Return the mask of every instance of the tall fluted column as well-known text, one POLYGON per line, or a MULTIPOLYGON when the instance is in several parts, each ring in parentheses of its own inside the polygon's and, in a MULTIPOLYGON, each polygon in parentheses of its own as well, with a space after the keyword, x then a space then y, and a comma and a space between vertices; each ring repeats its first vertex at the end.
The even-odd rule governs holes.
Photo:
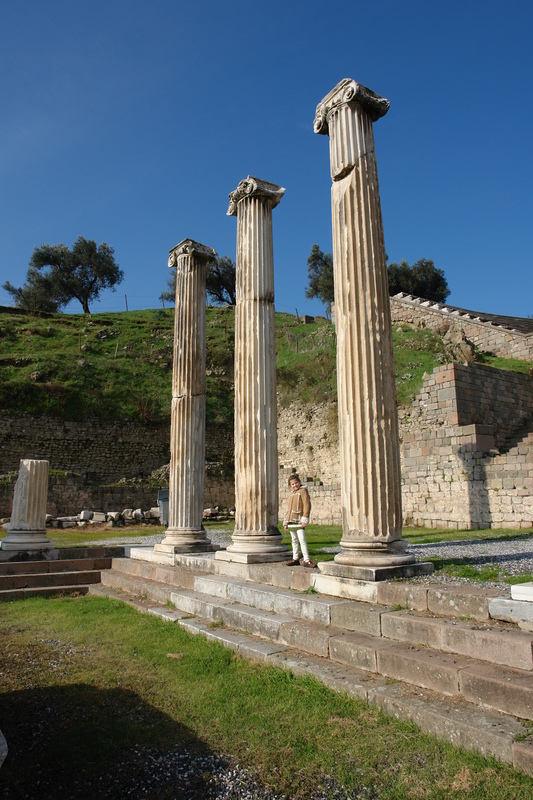
POLYGON ((49 462, 44 460, 24 459, 20 461, 19 476, 15 485, 11 519, 7 529, 7 537, 3 539, 0 546, 2 550, 17 551, 28 551, 33 552, 50 550, 55 546, 46 536, 46 531, 45 527, 49 469, 49 462))
POLYGON ((315 133, 329 134, 332 188, 333 259, 334 265, 339 430, 341 469, 341 494, 343 525, 342 550, 335 558, 336 564, 371 567, 407 565, 415 562, 402 540, 400 456, 391 324, 384 239, 372 123, 388 112, 389 102, 351 79, 344 79, 316 106, 315 133))
POLYGON ((230 195, 229 214, 237 217, 235 356, 235 478, 236 500, 235 529, 231 544, 226 551, 218 551, 215 558, 247 563, 284 560, 290 551, 282 544, 278 526, 278 470, 276 365, 272 223, 272 210, 279 202, 285 190, 279 186, 248 176, 230 195))
POLYGON ((169 267, 177 267, 171 417, 171 451, 169 493, 169 526, 161 543, 155 546, 156 551, 173 553, 206 551, 213 549, 202 525, 204 490, 205 433, 205 410, 206 390, 205 371, 206 355, 206 262, 216 257, 215 250, 186 238, 170 251, 169 267))

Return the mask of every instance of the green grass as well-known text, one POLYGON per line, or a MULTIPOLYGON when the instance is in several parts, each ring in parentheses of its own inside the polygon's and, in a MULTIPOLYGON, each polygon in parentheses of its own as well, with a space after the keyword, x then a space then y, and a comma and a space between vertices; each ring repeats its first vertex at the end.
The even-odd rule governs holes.
MULTIPOLYGON (((104 419, 139 420, 146 424, 166 422, 170 419, 174 310, 151 309, 142 311, 94 314, 90 316, 63 314, 41 316, 0 312, 0 404, 4 413, 49 414, 73 421, 95 417, 104 419)), ((304 325, 295 315, 276 313, 277 378, 280 402, 284 407, 297 400, 307 405, 336 400, 336 332, 331 323, 318 316, 312 324, 304 325)), ((206 314, 207 426, 233 430, 234 307, 208 307, 206 314)), ((442 339, 431 331, 402 325, 393 329, 393 336, 398 403, 409 404, 422 385, 423 376, 447 360, 442 339)), ((479 354, 485 362, 503 369, 526 372, 532 367, 529 363, 479 354)))
MULTIPOLYGON (((4 798, 98 798, 98 786, 107 787, 119 776, 123 794, 136 783, 151 752, 166 753, 187 750, 227 754, 252 771, 255 779, 295 800, 304 800, 329 775, 355 797, 388 800, 479 798, 525 800, 533 795, 533 781, 498 762, 463 752, 419 732, 414 725, 398 721, 361 702, 330 691, 313 679, 296 677, 275 668, 243 660, 216 643, 188 634, 176 625, 145 616, 115 601, 87 596, 79 599, 31 599, 4 604, 0 620, 1 650, 0 719, 10 750, 0 774, 4 798)), ((148 794, 154 800, 177 798, 200 799, 206 795, 201 781, 186 788, 175 784, 170 776, 168 783, 148 794)))

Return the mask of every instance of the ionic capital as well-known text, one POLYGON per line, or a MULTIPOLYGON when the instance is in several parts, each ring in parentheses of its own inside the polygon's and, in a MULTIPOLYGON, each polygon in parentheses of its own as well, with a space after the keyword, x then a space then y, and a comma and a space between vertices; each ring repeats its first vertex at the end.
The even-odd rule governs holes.
POLYGON ((184 255, 194 255, 196 258, 208 261, 215 259, 217 255, 215 250, 190 239, 184 239, 182 241, 169 251, 168 267, 176 267, 178 262, 178 257, 184 255))
POLYGON ((389 100, 381 97, 366 87, 352 79, 344 79, 317 105, 314 123, 314 131, 319 134, 329 135, 329 117, 332 111, 344 105, 356 103, 365 111, 373 122, 386 114, 390 106, 389 100))
POLYGON ((265 198, 270 204, 271 208, 277 206, 286 190, 275 184, 250 176, 240 182, 236 190, 229 194, 230 201, 227 215, 232 216, 237 216, 237 207, 239 202, 244 198, 257 196, 265 198))

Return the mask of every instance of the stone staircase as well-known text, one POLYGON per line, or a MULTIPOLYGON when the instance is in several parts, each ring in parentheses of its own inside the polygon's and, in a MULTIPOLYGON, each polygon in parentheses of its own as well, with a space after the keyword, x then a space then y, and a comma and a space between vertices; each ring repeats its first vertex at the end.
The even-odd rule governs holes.
MULTIPOLYGON (((331 688, 362 699, 399 718, 412 720, 423 730, 449 742, 500 759, 533 776, 533 633, 495 618, 501 605, 501 590, 396 581, 376 583, 358 581, 340 582, 335 591, 351 597, 335 596, 331 577, 301 567, 291 568, 281 564, 238 564, 216 560, 213 554, 167 556, 146 548, 132 547, 128 558, 113 558, 112 569, 103 571, 100 585, 91 584, 89 593, 112 596, 235 650, 245 657, 258 659, 301 675, 312 675, 331 688)), ((500 619, 509 618, 508 597, 500 619)))
POLYGON ((60 594, 82 595, 87 593, 90 585, 100 583, 102 571, 111 568, 113 555, 123 555, 124 547, 101 548, 72 548, 56 551, 57 557, 49 559, 0 562, 0 603, 32 596, 48 596, 60 594))

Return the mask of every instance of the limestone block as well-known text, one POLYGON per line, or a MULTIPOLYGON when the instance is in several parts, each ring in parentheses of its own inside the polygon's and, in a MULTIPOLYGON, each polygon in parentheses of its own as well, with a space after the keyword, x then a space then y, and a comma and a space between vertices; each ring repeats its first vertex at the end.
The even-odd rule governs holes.
POLYGON ((442 620, 415 616, 409 611, 384 613, 381 618, 382 633, 383 637, 409 643, 418 646, 424 646, 436 649, 440 649, 442 620))
POLYGON ((527 582, 529 583, 517 584, 511 586, 511 597, 513 600, 517 600, 529 602, 533 602, 533 582, 527 582))
MULTIPOLYGON (((533 669, 533 654, 532 650, 533 638, 528 632, 497 628, 488 628, 457 622, 447 622, 442 625, 442 636, 441 647, 443 651, 455 653, 481 660, 529 671, 533 669)), ((533 674, 529 678, 533 688, 533 674)))
POLYGON ((460 690, 465 699, 480 706, 489 708, 524 719, 533 720, 533 683, 531 673, 499 667, 495 667, 490 664, 474 664, 461 671, 460 678, 460 690))
POLYGON ((381 636, 381 616, 384 612, 388 611, 388 607, 361 602, 354 601, 350 602, 341 602, 331 607, 331 625, 347 630, 360 632, 375 636, 381 636))

